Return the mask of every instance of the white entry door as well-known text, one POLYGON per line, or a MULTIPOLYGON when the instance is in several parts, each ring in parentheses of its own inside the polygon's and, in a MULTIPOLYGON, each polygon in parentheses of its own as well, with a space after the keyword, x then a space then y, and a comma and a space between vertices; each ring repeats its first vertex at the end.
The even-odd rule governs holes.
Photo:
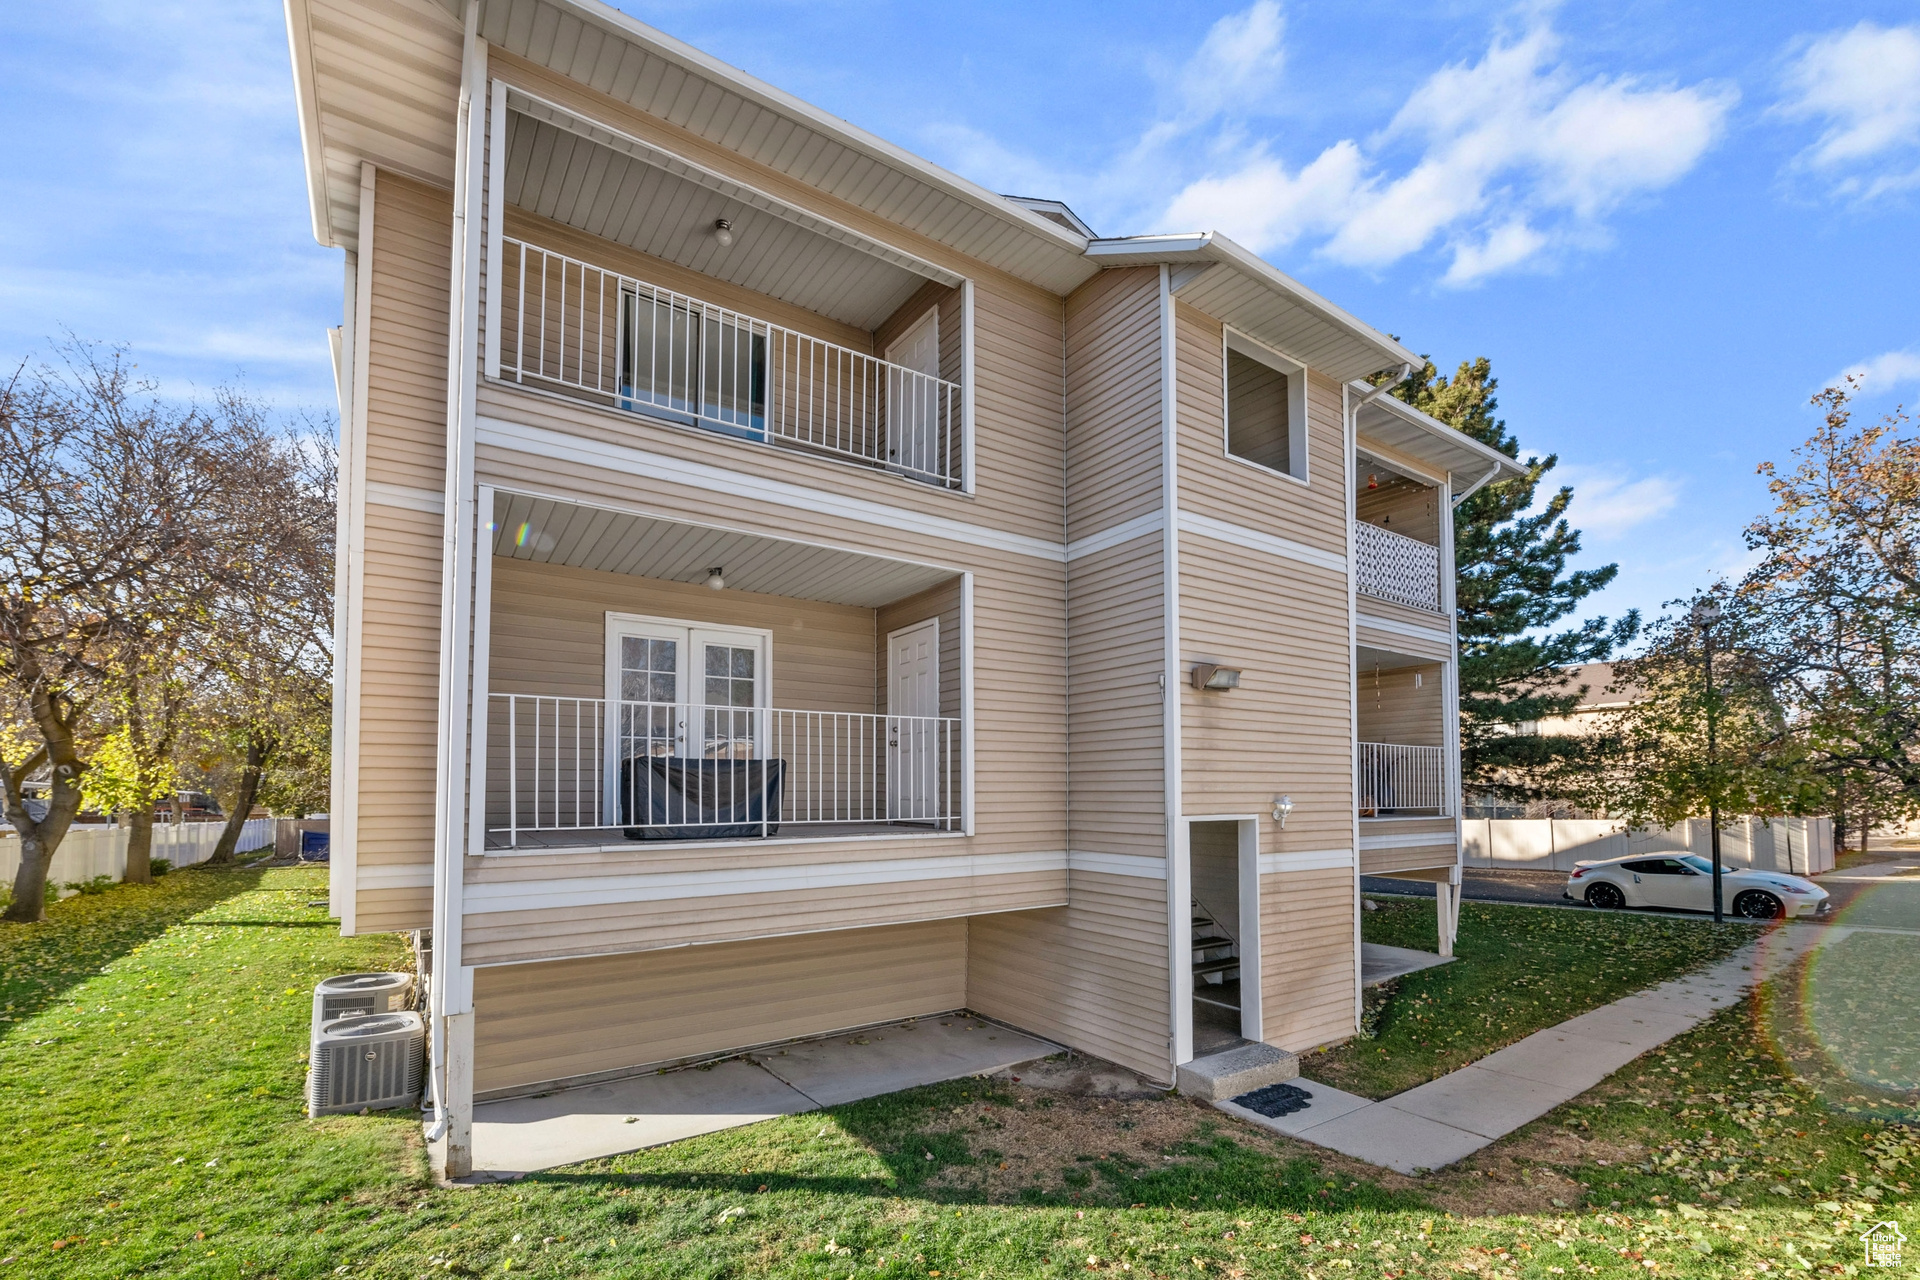
POLYGON ((888 635, 888 814, 891 819, 907 821, 933 821, 941 816, 939 782, 944 741, 940 721, 939 621, 935 617, 888 635))
POLYGON ((931 309, 908 331, 886 347, 886 361, 924 377, 915 377, 895 371, 889 371, 888 420, 889 463, 896 469, 938 475, 940 434, 938 380, 940 369, 938 309, 931 309))

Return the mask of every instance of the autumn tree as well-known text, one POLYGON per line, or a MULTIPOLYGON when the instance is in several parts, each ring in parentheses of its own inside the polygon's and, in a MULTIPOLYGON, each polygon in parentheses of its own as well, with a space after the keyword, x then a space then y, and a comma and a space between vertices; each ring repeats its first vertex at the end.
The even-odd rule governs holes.
POLYGON ((0 763, 0 805, 20 838, 21 856, 6 920, 42 919, 47 868, 78 811, 92 754, 118 733, 131 751, 129 679, 149 692, 163 646, 154 637, 199 633, 171 650, 180 653, 209 638, 210 601, 262 568, 248 518, 264 438, 257 421, 213 408, 173 405, 136 377, 127 354, 74 341, 60 347, 52 364, 22 363, 0 389, 0 695, 12 745, 0 763), (46 799, 28 803, 27 784, 44 776, 46 799))
POLYGON ((1762 677, 1790 711, 1806 765, 1824 780, 1843 841, 1850 815, 1864 838, 1866 822, 1920 813, 1920 441, 1903 409, 1862 427, 1852 421, 1850 381, 1814 396, 1822 421, 1788 470, 1762 464, 1776 508, 1747 527, 1747 542, 1763 557, 1739 584, 1738 605, 1752 620, 1762 677))
MULTIPOLYGON (((1614 621, 1601 617, 1554 629, 1617 576, 1618 565, 1569 571, 1568 564, 1581 550, 1580 535, 1565 518, 1574 490, 1565 484, 1541 497, 1558 455, 1527 456, 1524 476, 1487 484, 1460 502, 1453 513, 1459 653, 1461 765, 1464 786, 1523 800, 1561 794, 1592 766, 1593 743, 1579 737, 1521 733, 1521 726, 1570 714, 1585 692, 1567 673, 1580 664, 1605 660, 1637 634, 1640 616, 1632 611, 1614 621)), ((1500 417, 1489 359, 1462 362, 1450 380, 1429 362, 1392 392, 1413 407, 1518 461, 1521 445, 1500 417)))
POLYGON ((1583 804, 1634 823, 1666 826, 1694 816, 1805 812, 1818 802, 1819 786, 1807 768, 1804 748, 1792 711, 1769 680, 1764 652, 1764 619, 1748 608, 1730 586, 1720 584, 1669 605, 1677 610, 1650 624, 1637 655, 1614 663, 1615 682, 1634 687, 1633 700, 1600 716, 1599 736, 1609 747, 1571 788, 1583 804))

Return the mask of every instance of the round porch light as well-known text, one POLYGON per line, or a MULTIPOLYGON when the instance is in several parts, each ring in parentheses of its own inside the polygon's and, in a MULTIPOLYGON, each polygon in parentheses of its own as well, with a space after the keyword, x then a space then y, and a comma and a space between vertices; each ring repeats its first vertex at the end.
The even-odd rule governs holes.
POLYGON ((706 580, 706 587, 716 591, 724 590, 726 585, 721 567, 714 567, 709 570, 706 580))
POLYGON ((734 242, 731 220, 724 218, 718 218, 713 225, 713 235, 716 242, 721 248, 730 248, 734 242))

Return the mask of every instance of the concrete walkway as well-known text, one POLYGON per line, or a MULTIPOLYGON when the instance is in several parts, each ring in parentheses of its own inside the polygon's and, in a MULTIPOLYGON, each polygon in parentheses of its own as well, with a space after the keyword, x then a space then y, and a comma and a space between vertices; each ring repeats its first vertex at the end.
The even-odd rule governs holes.
POLYGON ((1720 963, 1617 1001, 1527 1037, 1450 1074, 1385 1100, 1371 1100, 1305 1079, 1288 1082, 1306 1095, 1304 1107, 1271 1118, 1240 1104, 1255 1095, 1214 1103, 1221 1109, 1268 1129, 1408 1174, 1437 1169, 1461 1159, 1588 1090, 1642 1054, 1702 1022, 1811 949, 1840 941, 1852 931, 1845 928, 1789 924, 1773 930, 1720 963))
POLYGON ((1061 1051, 1058 1046, 979 1019, 956 1015, 933 1016, 791 1044, 700 1067, 639 1075, 533 1096, 480 1103, 474 1109, 473 1142, 476 1181, 501 1180, 581 1161, 606 1157, 695 1136, 955 1078, 986 1074, 1061 1051))

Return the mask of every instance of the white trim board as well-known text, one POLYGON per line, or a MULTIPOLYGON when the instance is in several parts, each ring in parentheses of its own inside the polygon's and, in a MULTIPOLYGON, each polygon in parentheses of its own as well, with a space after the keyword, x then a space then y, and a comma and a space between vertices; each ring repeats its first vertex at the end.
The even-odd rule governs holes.
POLYGON ((1068 870, 1068 855, 1061 851, 924 857, 770 867, 551 879, 531 882, 519 880, 468 884, 465 895, 467 914, 479 914, 705 898, 985 877, 1068 870))
POLYGON ((1110 549, 1142 536, 1161 532, 1163 522, 1163 512, 1157 509, 1067 543, 1065 557, 1069 562, 1110 549))
POLYGON ((1321 568, 1340 575, 1347 574, 1346 557, 1338 553, 1326 551, 1188 510, 1179 510, 1178 524, 1181 531, 1321 568))
POLYGON ((1167 879, 1167 863, 1164 857, 1071 850, 1067 854, 1069 872, 1107 874, 1142 879, 1163 880, 1167 879))
POLYGON ((1398 835, 1362 835, 1359 839, 1359 847, 1363 850, 1396 849, 1414 849, 1444 847, 1458 848, 1458 837, 1452 832, 1436 832, 1420 834, 1398 835))
POLYGON ((1066 559, 1063 544, 881 503, 872 502, 806 486, 631 447, 615 445, 481 415, 475 438, 479 444, 671 483, 867 523, 886 534, 904 531, 1056 562, 1066 559))
POLYGON ((446 513, 444 492, 368 480, 363 485, 367 502, 442 516, 446 513))
POLYGON ((363 891, 420 888, 433 888, 434 869, 431 863, 405 864, 362 864, 356 868, 355 881, 357 888, 363 891))
POLYGON ((1260 858, 1260 870, 1262 875, 1290 872, 1331 869, 1350 869, 1357 863, 1352 849, 1333 849, 1329 850, 1289 852, 1262 854, 1260 858))
POLYGON ((1436 628, 1428 628, 1369 615, 1363 613, 1356 616, 1356 626, 1371 628, 1378 631, 1420 639, 1452 648, 1453 638, 1450 632, 1436 628))

